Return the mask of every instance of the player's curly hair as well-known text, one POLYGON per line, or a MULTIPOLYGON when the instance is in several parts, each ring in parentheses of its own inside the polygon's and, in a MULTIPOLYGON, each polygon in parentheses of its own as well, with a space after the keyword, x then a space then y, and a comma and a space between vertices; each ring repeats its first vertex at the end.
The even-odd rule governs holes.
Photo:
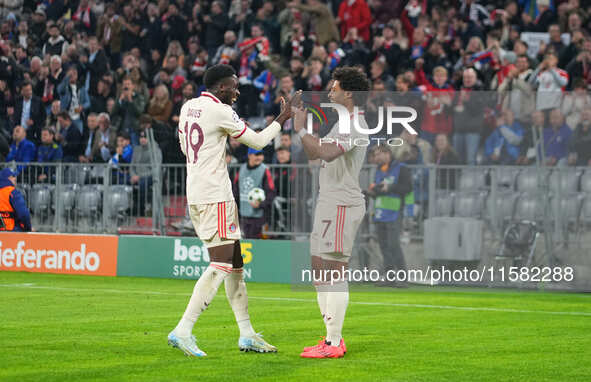
POLYGON ((369 81, 366 74, 358 69, 353 67, 337 67, 333 73, 332 78, 337 81, 338 81, 341 88, 346 91, 356 92, 359 91, 369 91, 369 81))
POLYGON ((234 76, 236 73, 234 69, 230 65, 222 64, 218 64, 211 67, 205 71, 204 78, 204 84, 207 89, 212 89, 221 81, 226 78, 234 76))

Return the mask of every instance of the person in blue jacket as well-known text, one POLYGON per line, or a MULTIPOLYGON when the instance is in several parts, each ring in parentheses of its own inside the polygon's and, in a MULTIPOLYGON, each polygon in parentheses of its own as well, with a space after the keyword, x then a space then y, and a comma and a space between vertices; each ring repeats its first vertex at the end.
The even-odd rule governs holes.
MULTIPOLYGON (((55 131, 50 127, 44 127, 41 132, 41 144, 37 150, 37 163, 43 163, 60 162, 63 157, 63 152, 61 146, 55 142, 55 131)), ((46 182, 48 181, 53 182, 55 177, 55 166, 44 166, 37 176, 37 181, 42 182, 46 182)))
MULTIPOLYGON (((27 163, 35 161, 36 155, 36 147, 34 143, 26 139, 26 130, 20 125, 16 125, 13 130, 13 142, 10 147, 10 150, 6 158, 6 162, 14 161, 18 163, 27 163)), ((25 167, 24 165, 17 165, 17 175, 21 173, 25 167)))
MULTIPOLYGON (((384 274, 390 270, 399 271, 406 271, 406 266, 400 242, 402 227, 403 213, 405 205, 414 203, 412 176, 410 169, 402 162, 395 160, 389 147, 385 145, 379 145, 374 150, 373 162, 378 165, 374 181, 366 193, 370 197, 375 198, 375 209, 374 220, 380 247, 383 258, 383 270, 384 274)), ((386 281, 381 285, 388 286, 403 286, 405 282, 390 282, 386 281)))
POLYGON ((131 163, 133 155, 133 148, 131 144, 131 140, 130 135, 125 132, 120 132, 117 136, 117 145, 115 153, 109 162, 113 167, 112 184, 128 184, 130 179, 129 172, 131 167, 127 166, 120 166, 121 164, 128 165, 131 163))
POLYGON ((524 131, 520 123, 514 119, 514 114, 510 109, 506 109, 501 117, 497 118, 497 127, 489 136, 485 142, 485 155, 487 164, 497 164, 508 165, 515 164, 520 154, 520 145, 524 136, 524 131))
POLYGON ((572 130, 564 121, 564 117, 559 108, 551 110, 550 115, 550 126, 545 128, 543 132, 544 145, 546 165, 550 166, 561 165, 566 165, 568 152, 569 143, 572 135, 572 130))
POLYGON ((18 175, 9 168, 4 168, 0 173, 0 231, 14 231, 27 232, 31 231, 31 219, 29 210, 26 205, 23 195, 16 187, 16 176, 18 175))

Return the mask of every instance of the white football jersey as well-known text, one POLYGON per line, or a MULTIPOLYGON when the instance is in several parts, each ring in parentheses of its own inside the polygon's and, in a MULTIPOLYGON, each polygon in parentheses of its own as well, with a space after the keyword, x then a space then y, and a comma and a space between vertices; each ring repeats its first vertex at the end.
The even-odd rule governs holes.
MULTIPOLYGON (((365 199, 359 184, 359 174, 364 163, 368 142, 367 135, 358 132, 355 128, 352 122, 349 134, 343 134, 339 132, 338 121, 332 128, 330 132, 324 137, 322 142, 330 143, 331 142, 335 143, 345 153, 331 162, 322 161, 321 167, 319 173, 319 201, 327 201, 335 205, 344 206, 355 206, 365 204, 365 199)), ((359 113, 358 117, 358 121, 363 129, 368 129, 363 113, 359 113)))
POLYGON ((208 204, 234 200, 231 182, 229 176, 225 159, 227 136, 237 138, 244 134, 247 127, 230 106, 223 103, 211 93, 202 92, 200 97, 189 100, 181 108, 178 126, 180 146, 186 157, 187 169, 187 198, 188 204, 208 204))

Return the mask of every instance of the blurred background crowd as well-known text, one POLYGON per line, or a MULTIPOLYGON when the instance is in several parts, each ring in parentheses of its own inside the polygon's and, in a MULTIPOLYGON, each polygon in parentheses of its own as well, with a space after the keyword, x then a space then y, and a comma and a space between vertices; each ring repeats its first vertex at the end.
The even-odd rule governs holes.
MULTIPOLYGON (((262 128, 278 113, 280 97, 292 95, 296 90, 319 91, 329 90, 331 73, 337 66, 352 65, 369 74, 372 89, 367 98, 369 112, 387 104, 413 106, 419 113, 414 125, 419 137, 397 130, 405 144, 391 148, 395 158, 410 164, 531 165, 541 156, 548 166, 591 165, 591 98, 587 92, 591 79, 591 0, 531 0, 478 2, 473 0, 304 0, 282 1, 246 0, 134 0, 128 1, 60 0, 0 0, 0 159, 9 162, 145 163, 156 150, 156 160, 165 163, 185 163, 178 146, 177 126, 181 104, 203 91, 203 73, 211 64, 226 63, 235 67, 240 85, 236 111, 255 128, 262 128), (148 150, 145 128, 151 128, 159 147, 148 150)), ((307 163, 296 136, 291 136, 289 122, 283 135, 263 151, 261 164, 307 163)), ((227 149, 227 163, 247 164, 249 149, 230 138, 227 149)), ((120 182, 139 185, 147 174, 135 173, 118 174, 120 182)), ((41 171, 30 182, 50 182, 53 174, 41 171)), ((283 178, 266 184, 274 189, 283 178)))

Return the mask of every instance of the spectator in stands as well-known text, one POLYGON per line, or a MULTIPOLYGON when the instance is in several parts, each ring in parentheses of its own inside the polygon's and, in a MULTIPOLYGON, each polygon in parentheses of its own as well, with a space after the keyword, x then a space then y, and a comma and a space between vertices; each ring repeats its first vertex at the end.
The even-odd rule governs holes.
MULTIPOLYGON (((432 155, 435 165, 448 166, 461 164, 458 156, 449 142, 449 137, 445 134, 438 134, 435 138, 435 142, 432 155)), ((443 168, 445 169, 438 169, 436 176, 436 189, 442 189, 455 190, 455 179, 457 170, 443 168)))
MULTIPOLYGON (((36 157, 36 147, 34 143, 27 139, 26 131, 20 124, 14 127, 12 136, 13 142, 10 147, 10 151, 6 157, 6 161, 9 162, 14 161, 18 163, 27 163, 35 161, 36 157)), ((17 174, 21 173, 25 167, 22 165, 17 166, 17 174)))
POLYGON ((58 116, 58 120, 62 130, 56 132, 55 140, 61 144, 63 152, 63 162, 78 162, 78 157, 83 153, 82 140, 82 134, 78 127, 73 124, 70 115, 67 111, 62 111, 58 116))
MULTIPOLYGON (((37 163, 44 163, 61 162, 63 155, 61 146, 55 142, 55 130, 50 127, 44 127, 41 132, 41 144, 37 149, 37 163)), ((37 182, 55 182, 55 166, 44 166, 37 176, 37 182)))
POLYGON ((237 100, 238 114, 245 118, 248 118, 258 113, 257 97, 258 91, 253 85, 253 81, 262 69, 262 61, 268 59, 269 49, 269 42, 263 35, 263 30, 261 24, 256 24, 251 27, 251 32, 252 38, 246 40, 238 45, 240 52, 238 77, 240 85, 239 90, 241 95, 237 100))
POLYGON ((59 126, 58 116, 61 111, 61 103, 59 99, 58 100, 54 100, 51 104, 51 109, 46 118, 45 125, 43 126, 52 126, 57 130, 61 130, 61 126, 59 126))
POLYGON ((327 84, 329 79, 325 70, 324 66, 324 62, 318 57, 314 56, 310 58, 310 59, 303 72, 303 77, 306 81, 306 86, 307 90, 312 91, 320 91, 325 90, 327 84))
POLYGON ((561 110, 565 118, 567 124, 571 129, 575 129, 581 120, 581 115, 584 110, 591 107, 591 96, 587 95, 586 85, 583 79, 579 78, 573 81, 574 90, 566 94, 562 102, 561 110))
POLYGON ((316 43, 323 46, 332 41, 339 41, 340 39, 338 28, 332 15, 327 6, 318 0, 308 0, 305 5, 298 1, 292 1, 286 5, 293 10, 304 12, 310 15, 310 29, 316 32, 316 43))
POLYGON ((497 128, 490 134, 485 143, 485 155, 487 164, 493 164, 510 165, 515 164, 519 156, 520 150, 519 146, 523 138, 523 129, 520 123, 514 119, 513 112, 507 108, 497 120, 497 128))
POLYGON ((572 131, 566 124, 559 108, 551 110, 550 115, 550 126, 544 129, 543 135, 546 165, 551 166, 559 166, 566 165, 569 141, 572 135, 572 131))
POLYGON ((122 89, 114 106, 111 116, 120 117, 120 123, 116 130, 125 132, 130 136, 132 144, 136 145, 139 144, 139 137, 138 133, 139 127, 139 118, 146 105, 145 99, 143 95, 135 89, 135 85, 131 78, 132 77, 124 77, 122 85, 122 89))
POLYGON ((536 1, 538 12, 535 18, 531 17, 529 13, 523 13, 523 22, 527 30, 535 32, 547 32, 549 27, 556 21, 556 15, 554 11, 550 8, 550 0, 538 0, 536 1))
POLYGON ((94 162, 104 163, 109 161, 112 156, 115 152, 118 146, 118 138, 116 129, 111 125, 109 115, 106 113, 102 113, 98 115, 99 123, 98 128, 96 131, 92 146, 91 157, 91 161, 94 162))
POLYGON ((585 166, 591 166, 591 109, 588 105, 581 113, 581 120, 578 125, 577 125, 569 143, 569 156, 568 160, 570 165, 585 166))
POLYGON ((253 80, 253 84, 259 91, 259 97, 262 102, 263 109, 263 113, 267 115, 271 114, 274 106, 273 100, 275 92, 277 85, 277 80, 270 70, 265 70, 253 80))
POLYGON ((46 108, 49 108, 53 100, 59 98, 57 91, 58 85, 62 82, 64 75, 62 68, 62 61, 61 56, 55 55, 50 58, 49 69, 45 66, 41 68, 41 72, 40 76, 41 80, 37 85, 39 89, 38 93, 42 94, 41 100, 46 108))
POLYGON ((384 85, 386 91, 395 91, 395 83, 394 79, 390 74, 386 72, 387 66, 385 60, 377 59, 372 62, 370 66, 371 78, 372 82, 378 81, 382 81, 384 85))
POLYGON ((216 52, 212 60, 212 65, 221 64, 225 64, 235 66, 236 61, 238 57, 238 50, 236 46, 236 36, 235 32, 231 30, 227 30, 224 34, 224 43, 218 47, 216 52))
POLYGON ((264 157, 263 152, 250 148, 248 150, 248 161, 241 166, 233 181, 233 188, 234 196, 239 206, 240 224, 244 237, 252 239, 261 237, 263 227, 266 222, 266 217, 272 204, 276 191, 272 175, 267 166, 263 163, 264 157), (263 202, 255 201, 249 201, 248 196, 249 192, 255 188, 261 188, 265 193, 265 199, 263 202))
POLYGON ((459 91, 455 93, 453 101, 453 145, 462 162, 471 165, 475 165, 477 153, 483 128, 485 109, 489 104, 488 94, 482 91, 482 85, 478 82, 476 71, 472 68, 468 68, 463 71, 463 81, 462 86, 459 91))
POLYGON ((213 1, 211 5, 211 14, 202 16, 203 26, 205 34, 206 49, 207 48, 209 57, 214 57, 218 48, 224 41, 224 33, 228 28, 230 21, 228 16, 224 9, 224 4, 220 1, 213 1))
POLYGON ((108 69, 108 59, 96 36, 91 35, 88 40, 88 61, 86 65, 87 70, 87 74, 89 77, 89 88, 88 90, 91 96, 99 94, 98 89, 98 82, 107 71, 108 69))
POLYGON ((522 165, 527 165, 536 160, 536 152, 540 153, 540 151, 535 149, 538 144, 535 138, 536 136, 539 141, 541 139, 543 132, 546 126, 545 121, 545 116, 543 111, 533 111, 531 121, 529 128, 524 129, 524 136, 521 144, 520 145, 520 154, 515 164, 522 165))
POLYGON ((160 85, 155 88, 152 97, 149 102, 148 108, 147 110, 149 115, 154 119, 160 122, 164 123, 168 123, 172 112, 173 106, 167 87, 164 85, 160 85))
POLYGON ((130 170, 130 183, 133 185, 138 185, 138 205, 134 207, 135 210, 134 215, 141 215, 145 213, 145 205, 149 198, 149 192, 151 191, 153 179, 152 178, 153 168, 162 165, 162 153, 155 141, 150 147, 148 138, 145 130, 140 131, 140 145, 133 148, 132 158, 130 170))
POLYGON ((54 21, 48 26, 49 38, 43 47, 42 52, 42 56, 50 55, 51 56, 61 56, 65 54, 69 45, 67 40, 62 36, 58 26, 54 21))
POLYGON ((390 146, 394 159, 400 162, 404 162, 408 164, 429 164, 433 163, 432 154, 433 156, 433 150, 431 144, 417 135, 410 134, 406 129, 403 129, 399 136, 401 143, 400 145, 390 146))
POLYGON ((566 65, 564 66, 570 78, 583 78, 587 84, 591 79, 587 68, 591 61, 591 40, 584 37, 582 33, 574 33, 572 37, 572 41, 570 45, 566 47, 561 61, 566 61, 566 65), (568 61, 566 57, 569 57, 568 61))
POLYGON ((531 121, 531 115, 535 109, 535 93, 528 79, 532 72, 529 66, 528 56, 522 55, 517 57, 516 63, 515 67, 510 70, 504 80, 497 89, 501 96, 503 109, 510 108, 513 112, 516 120, 525 123, 531 121))
POLYGON ((106 5, 106 11, 99 20, 97 28, 97 37, 101 44, 105 48, 111 59, 110 61, 111 67, 115 68, 119 66, 121 62, 122 29, 123 29, 121 17, 116 13, 117 4, 111 3, 106 5))
POLYGON ((536 100, 536 109, 541 110, 548 110, 560 107, 562 100, 562 91, 568 83, 569 76, 567 72, 557 67, 558 59, 554 53, 548 53, 545 58, 535 71, 529 76, 529 82, 537 89, 536 100))
POLYGON ((276 150, 277 164, 283 166, 275 174, 275 182, 277 189, 277 195, 286 198, 288 197, 290 188, 296 173, 295 169, 288 165, 292 163, 291 158, 290 146, 286 145, 282 145, 276 150))
POLYGON ((196 89, 194 83, 190 81, 185 81, 182 87, 182 99, 178 102, 174 104, 172 111, 172 115, 171 120, 173 124, 178 124, 179 120, 180 110, 183 104, 189 100, 194 98, 196 89))
POLYGON ((130 137, 126 132, 120 132, 117 136, 117 145, 114 153, 109 161, 110 164, 114 167, 112 183, 115 184, 124 184, 129 182, 129 167, 119 165, 127 165, 131 163, 133 155, 133 149, 130 137))
POLYGON ((364 0, 348 0, 341 2, 339 7, 338 16, 335 21, 339 25, 341 34, 341 39, 346 40, 346 36, 353 28, 356 33, 363 41, 368 42, 370 37, 370 27, 372 20, 369 7, 364 0))
POLYGON ((21 97, 16 99, 13 118, 12 118, 14 125, 19 125, 26 129, 27 139, 33 142, 39 142, 41 129, 44 125, 46 114, 41 101, 37 96, 33 95, 32 83, 26 82, 21 85, 21 97))
POLYGON ((183 67, 179 63, 179 56, 172 54, 166 58, 165 64, 165 68, 167 72, 173 79, 178 76, 185 78, 187 77, 187 73, 183 67))
POLYGON ((291 30, 289 33, 289 38, 282 47, 282 55, 284 59, 290 59, 293 57, 300 57, 307 59, 310 55, 314 46, 314 43, 305 33, 303 25, 298 21, 294 21, 291 26, 291 30))
POLYGON ((83 131, 83 121, 84 115, 83 113, 89 109, 91 105, 88 90, 85 86, 81 86, 78 82, 78 70, 74 65, 68 69, 66 76, 60 84, 57 89, 59 95, 61 110, 69 113, 72 123, 80 131, 81 135, 83 131))
POLYGON ((422 67, 423 63, 423 59, 419 58, 416 62, 416 67, 415 72, 417 84, 424 87, 423 98, 425 103, 421 128, 421 137, 433 145, 436 135, 441 134, 451 135, 452 130, 452 120, 449 108, 452 102, 454 94, 453 88, 448 83, 448 74, 446 68, 439 66, 433 70, 433 84, 426 77, 422 67))
POLYGON ((84 151, 79 157, 79 163, 87 163, 92 160, 91 156, 92 148, 94 141, 96 131, 99 123, 98 114, 91 112, 88 116, 86 125, 83 131, 82 142, 84 151))
POLYGON ((96 91, 95 95, 91 96, 91 104, 90 111, 98 114, 107 111, 107 102, 110 96, 110 90, 108 82, 101 77, 97 82, 96 87, 96 91))
POLYGON ((16 179, 18 174, 8 168, 4 168, 0 173, 0 231, 22 231, 27 232, 32 231, 30 214, 23 196, 21 192, 16 187, 16 179))

